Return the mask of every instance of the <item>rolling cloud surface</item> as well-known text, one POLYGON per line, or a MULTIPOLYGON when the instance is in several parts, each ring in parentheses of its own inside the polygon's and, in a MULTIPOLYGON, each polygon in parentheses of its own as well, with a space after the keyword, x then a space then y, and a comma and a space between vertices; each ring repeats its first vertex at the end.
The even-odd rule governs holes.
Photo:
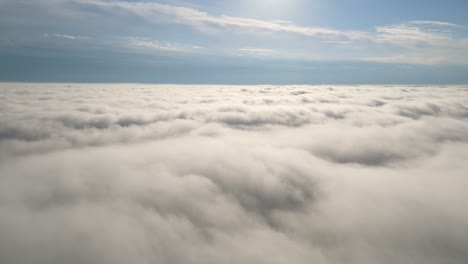
POLYGON ((0 89, 0 262, 5 264, 22 263, 137 263, 360 263, 468 263, 468 213, 465 208, 468 201, 468 87, 464 86, 215 86, 116 84, 34 84, 2 83, 0 89))

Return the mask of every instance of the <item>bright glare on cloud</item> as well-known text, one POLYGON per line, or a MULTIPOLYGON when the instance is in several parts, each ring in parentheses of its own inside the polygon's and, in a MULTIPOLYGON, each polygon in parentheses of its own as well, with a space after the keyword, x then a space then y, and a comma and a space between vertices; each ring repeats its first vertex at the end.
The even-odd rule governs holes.
POLYGON ((390 263, 468 263, 468 214, 466 210, 468 178, 468 87, 368 86, 213 86, 57 84, 28 84, 2 83, 0 89, 0 263, 101 263, 298 263, 352 263, 359 264, 390 263))

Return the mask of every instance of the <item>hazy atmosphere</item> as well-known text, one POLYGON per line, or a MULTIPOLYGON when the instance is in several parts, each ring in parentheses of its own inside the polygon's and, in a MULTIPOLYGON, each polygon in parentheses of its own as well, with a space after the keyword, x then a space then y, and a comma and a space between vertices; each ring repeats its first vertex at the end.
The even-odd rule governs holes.
POLYGON ((0 264, 389 264, 468 264, 468 28, 468 0, 421 0, 405 1, 355 0, 351 1, 321 0, 0 0, 0 264))

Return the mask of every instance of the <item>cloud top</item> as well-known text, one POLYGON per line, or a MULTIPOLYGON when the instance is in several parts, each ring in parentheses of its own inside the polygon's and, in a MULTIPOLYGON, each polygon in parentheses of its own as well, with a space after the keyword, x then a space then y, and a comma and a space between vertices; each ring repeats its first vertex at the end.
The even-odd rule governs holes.
POLYGON ((0 87, 0 255, 0 263, 126 263, 325 263, 464 263, 468 260, 467 249, 468 214, 464 208, 468 198, 465 190, 468 152, 468 86, 435 87, 407 86, 193 86, 124 84, 30 84, 2 83, 0 87))

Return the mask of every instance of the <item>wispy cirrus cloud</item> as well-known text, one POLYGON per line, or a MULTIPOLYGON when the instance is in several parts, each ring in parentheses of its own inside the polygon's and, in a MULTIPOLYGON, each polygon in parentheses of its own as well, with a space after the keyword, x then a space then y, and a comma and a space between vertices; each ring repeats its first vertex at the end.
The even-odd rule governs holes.
MULTIPOLYGON (((271 21, 249 18, 223 15, 217 16, 196 9, 152 2, 137 2, 119 1, 107 2, 96 0, 91 3, 106 10, 123 11, 136 15, 155 23, 173 23, 186 25, 201 30, 218 31, 237 29, 248 33, 260 31, 296 34, 318 39, 325 44, 347 44, 361 46, 362 42, 366 42, 367 49, 380 49, 382 45, 395 45, 411 49, 420 44, 433 47, 444 47, 447 53, 452 52, 447 46, 465 46, 465 39, 455 35, 454 31, 463 26, 447 22, 435 21, 421 21, 417 20, 399 24, 379 26, 369 30, 345 30, 330 28, 305 26, 301 26, 289 21, 275 20, 271 21)), ((424 61, 449 61, 456 57, 447 58, 439 51, 439 58, 424 59, 424 61)), ((397 54, 394 58, 405 58, 408 54, 397 54)), ((267 54, 263 51, 257 52, 251 50, 250 54, 267 54)), ((387 57, 382 55, 368 54, 372 57, 387 57)), ((416 60, 407 60, 408 64, 416 60)))
POLYGON ((155 40, 148 38, 143 38, 133 37, 128 39, 128 45, 131 47, 137 47, 149 49, 167 51, 182 52, 186 52, 198 50, 203 49, 203 47, 196 45, 185 44, 172 42, 163 41, 155 40))
POLYGON ((448 41, 452 39, 450 32, 444 31, 425 30, 425 29, 416 26, 404 24, 397 25, 392 25, 386 26, 376 27, 376 33, 373 39, 378 42, 385 42, 395 44, 408 44, 426 42, 432 43, 432 44, 443 41, 448 41))
POLYGON ((447 62, 446 58, 445 58, 441 56, 425 56, 421 54, 414 54, 412 55, 405 55, 407 56, 399 55, 392 56, 374 57, 368 57, 359 59, 359 60, 366 61, 376 62, 389 63, 401 63, 410 64, 431 65, 441 63, 445 63, 447 62))
POLYGON ((428 25, 437 26, 450 27, 459 28, 463 27, 462 25, 446 22, 437 21, 419 20, 414 20, 416 21, 412 21, 409 23, 420 25, 428 25))
POLYGON ((269 56, 273 54, 275 52, 271 49, 259 48, 241 48, 237 50, 239 50, 242 54, 240 55, 246 54, 260 56, 269 56))
POLYGON ((83 39, 89 39, 89 37, 79 36, 68 35, 62 34, 43 34, 44 37, 51 38, 59 38, 72 40, 83 39))
POLYGON ((243 29, 249 29, 266 30, 276 32, 286 32, 304 35, 306 36, 329 37, 335 38, 342 37, 353 39, 366 38, 367 32, 332 29, 321 27, 310 27, 300 26, 288 21, 275 20, 271 21, 249 18, 224 15, 218 16, 211 15, 206 12, 191 8, 151 2, 139 2, 117 1, 109 2, 98 0, 90 2, 88 1, 82 2, 109 10, 113 9, 117 11, 125 11, 142 17, 150 21, 157 22, 183 24, 199 28, 214 26, 223 28, 230 27, 235 27, 243 29))
MULTIPOLYGON (((418 61, 425 64, 434 63, 452 63, 467 64, 468 39, 463 32, 463 26, 446 21, 426 20, 409 20, 396 24, 377 25, 366 28, 346 29, 309 25, 301 25, 292 21, 278 20, 266 20, 239 15, 228 15, 211 13, 200 8, 189 7, 152 1, 64 0, 38 0, 33 2, 21 0, 14 2, 9 0, 5 8, 30 7, 35 13, 46 14, 51 17, 50 24, 55 26, 60 21, 66 21, 64 29, 44 32, 65 32, 65 34, 44 34, 50 38, 68 40, 82 39, 81 34, 92 36, 94 45, 106 47, 111 46, 139 49, 150 54, 156 52, 204 52, 196 46, 204 46, 207 54, 223 56, 241 53, 254 56, 265 55, 281 59, 334 60, 351 60, 355 58, 374 61, 381 61, 411 63, 418 61), (185 30, 190 33, 186 36, 182 37, 166 33, 172 30, 185 30), (90 27, 98 29, 92 33, 86 32, 90 27), (138 26, 126 27, 137 20, 138 26), (83 31, 82 23, 88 23, 83 31), (142 36, 146 37, 136 39, 132 36, 142 36)), ((7 19, 18 19, 0 15, 0 23, 11 24, 7 19)), ((29 18, 25 17, 21 22, 23 23, 29 18)), ((1 15, 9 13, 4 11, 1 15)))
POLYGON ((158 3, 154 2, 138 2, 118 1, 108 2, 100 0, 95 0, 87 3, 103 8, 129 12, 142 17, 150 21, 162 23, 172 23, 183 24, 197 28, 215 27, 216 28, 227 28, 231 27, 243 29, 258 30, 290 33, 342 42, 348 40, 360 40, 364 39, 378 42, 399 43, 408 43, 420 41, 429 42, 445 40, 451 40, 450 30, 440 30, 432 28, 422 28, 427 26, 459 28, 464 26, 452 23, 439 21, 425 21, 417 20, 406 23, 394 25, 377 26, 372 30, 345 30, 333 28, 306 26, 298 25, 290 21, 276 20, 271 21, 251 18, 224 15, 216 16, 197 9, 158 3))

